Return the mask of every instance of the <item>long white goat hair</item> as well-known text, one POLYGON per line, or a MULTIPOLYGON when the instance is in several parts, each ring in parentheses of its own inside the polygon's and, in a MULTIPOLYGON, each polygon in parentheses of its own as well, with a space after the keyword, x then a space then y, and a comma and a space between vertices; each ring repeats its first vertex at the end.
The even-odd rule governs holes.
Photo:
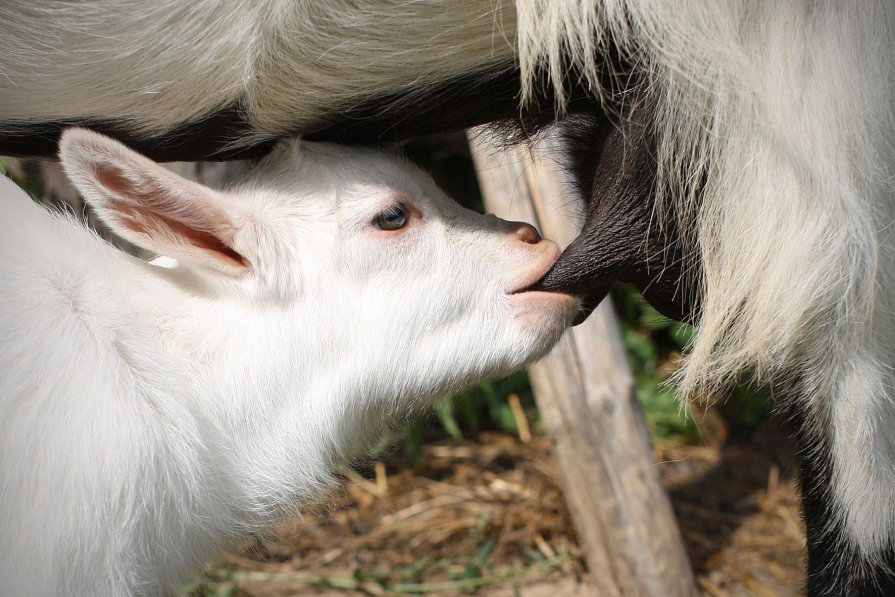
POLYGON ((607 49, 610 37, 647 76, 646 92, 656 105, 654 128, 659 136, 659 189, 678 189, 663 200, 676 202, 687 234, 697 238, 703 273, 699 330, 679 379, 683 391, 690 396, 719 388, 747 369, 759 378, 793 386, 809 415, 808 426, 824 426, 833 439, 833 492, 850 546, 868 560, 892 550, 895 533, 895 383, 893 379, 895 324, 895 203, 893 199, 895 152, 895 60, 895 7, 892 3, 788 2, 552 2, 519 2, 519 53, 524 73, 531 74, 546 61, 556 86, 563 86, 561 65, 570 59, 584 65, 594 89, 599 87, 598 73, 588 57, 607 49))

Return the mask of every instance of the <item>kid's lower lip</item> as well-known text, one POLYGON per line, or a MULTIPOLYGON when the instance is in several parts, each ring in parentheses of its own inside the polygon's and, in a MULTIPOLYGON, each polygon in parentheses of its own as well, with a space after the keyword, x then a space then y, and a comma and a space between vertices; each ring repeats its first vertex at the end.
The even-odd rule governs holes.
POLYGON ((558 292, 529 289, 525 288, 507 294, 511 301, 521 302, 522 301, 528 302, 529 301, 559 303, 567 303, 570 308, 577 304, 578 300, 576 296, 570 294, 558 292))

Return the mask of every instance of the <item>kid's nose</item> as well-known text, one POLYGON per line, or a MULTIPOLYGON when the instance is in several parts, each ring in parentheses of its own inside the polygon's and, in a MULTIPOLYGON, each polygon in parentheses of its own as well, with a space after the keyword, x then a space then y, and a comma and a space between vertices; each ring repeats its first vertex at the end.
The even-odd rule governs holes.
POLYGON ((513 223, 515 230, 515 236, 521 241, 530 244, 537 244, 543 239, 535 227, 527 223, 519 222, 513 223))

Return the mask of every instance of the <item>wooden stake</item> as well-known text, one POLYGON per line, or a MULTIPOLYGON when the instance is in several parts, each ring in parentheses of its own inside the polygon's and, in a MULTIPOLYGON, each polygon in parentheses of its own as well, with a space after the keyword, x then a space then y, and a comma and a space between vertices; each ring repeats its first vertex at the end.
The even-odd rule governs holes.
MULTIPOLYGON (((643 415, 639 405, 611 302, 606 300, 583 325, 570 330, 550 354, 530 368, 530 378, 544 424, 552 442, 564 490, 593 580, 602 595, 641 595, 672 596, 697 594, 694 578, 669 501, 659 481, 643 415)), ((473 132, 469 139, 486 208, 502 218, 531 222, 546 236, 565 246, 578 234, 573 221, 576 209, 571 193, 565 193, 566 179, 554 162, 555 143, 548 141, 531 151, 515 149, 497 150, 473 132)))

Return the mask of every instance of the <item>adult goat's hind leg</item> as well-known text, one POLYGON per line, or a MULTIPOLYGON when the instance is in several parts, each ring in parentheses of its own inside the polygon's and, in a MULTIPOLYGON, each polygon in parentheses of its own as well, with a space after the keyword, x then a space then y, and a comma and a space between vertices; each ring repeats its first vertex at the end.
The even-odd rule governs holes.
MULTIPOLYGON (((805 392, 789 387, 780 397, 798 443, 802 510, 807 532, 808 595, 895 595, 895 549, 891 519, 895 489, 892 478, 895 462, 892 458, 892 427, 884 422, 892 419, 895 407, 871 393, 850 396, 845 391, 816 400, 804 400, 805 392)), ((863 379, 855 379, 860 386, 871 382, 873 375, 865 370, 863 379)), ((855 372, 862 372, 859 364, 855 372)))

